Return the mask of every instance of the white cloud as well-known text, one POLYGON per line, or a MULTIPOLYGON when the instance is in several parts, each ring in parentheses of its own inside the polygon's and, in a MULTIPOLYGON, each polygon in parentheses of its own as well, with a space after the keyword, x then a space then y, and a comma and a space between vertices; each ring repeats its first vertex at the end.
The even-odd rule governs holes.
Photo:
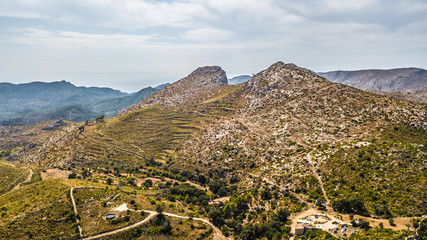
POLYGON ((117 34, 90 34, 68 31, 51 31, 40 29, 23 29, 16 31, 19 35, 8 40, 3 38, 3 42, 11 42, 35 46, 40 46, 46 48, 68 49, 89 48, 101 48, 110 49, 128 47, 134 47, 143 46, 152 36, 117 34))
POLYGON ((359 10, 374 6, 378 3, 377 2, 376 0, 324 0, 324 5, 325 3, 326 8, 333 10, 345 11, 348 10, 354 11, 355 10, 359 10))
POLYGON ((182 36, 185 39, 196 42, 212 43, 219 42, 228 42, 233 41, 234 34, 232 32, 224 30, 211 28, 202 28, 200 29, 190 30, 184 33, 182 36))

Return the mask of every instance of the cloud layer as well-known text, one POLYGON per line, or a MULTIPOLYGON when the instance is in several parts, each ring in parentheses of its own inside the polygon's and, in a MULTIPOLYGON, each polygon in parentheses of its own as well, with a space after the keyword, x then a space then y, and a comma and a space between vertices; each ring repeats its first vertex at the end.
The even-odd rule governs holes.
POLYGON ((383 68, 414 66, 427 68, 427 2, 422 0, 307 0, 301 1, 279 0, 208 0, 204 1, 192 0, 163 1, 145 0, 31 0, 0 1, 0 47, 2 54, 0 61, 4 69, 0 74, 0 81, 10 81, 55 80, 64 78, 82 85, 105 85, 132 91, 151 84, 179 79, 200 65, 220 65, 231 75, 256 72, 279 60, 291 62, 320 71, 340 69, 383 68), (126 81, 127 87, 122 86, 126 81))

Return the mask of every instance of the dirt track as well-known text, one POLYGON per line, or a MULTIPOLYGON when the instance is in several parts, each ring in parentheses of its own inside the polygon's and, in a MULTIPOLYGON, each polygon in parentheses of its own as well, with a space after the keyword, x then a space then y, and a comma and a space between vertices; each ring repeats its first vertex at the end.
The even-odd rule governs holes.
MULTIPOLYGON (((21 184, 26 183, 31 181, 33 174, 33 170, 31 168, 24 166, 26 167, 21 167, 21 169, 25 169, 29 170, 29 174, 26 179, 22 182, 21 182, 15 186, 12 190, 12 191, 15 190, 19 189, 21 186, 21 184)), ((17 168, 16 165, 13 164, 8 162, 1 162, 3 163, 10 166, 17 168)))
MULTIPOLYGON (((146 223, 151 219, 159 213, 155 211, 146 210, 142 210, 141 211, 147 212, 150 214, 145 219, 136 223, 132 225, 111 231, 104 233, 84 238, 81 230, 80 223, 80 222, 77 218, 76 221, 79 225, 78 226, 81 238, 87 240, 95 239, 116 234, 125 231, 132 229, 146 223)), ((211 226, 214 230, 214 240, 229 240, 230 238, 225 237, 218 228, 211 223, 211 222, 206 219, 200 218, 193 218, 193 220, 197 221, 201 221, 211 226)), ((73 194, 74 189, 85 188, 93 188, 91 187, 72 187, 70 191, 71 201, 72 201, 74 213, 77 215, 78 214, 76 205, 75 200, 73 194)), ((190 219, 189 218, 188 216, 183 216, 171 213, 163 212, 162 214, 166 215, 167 216, 186 219, 190 219)))

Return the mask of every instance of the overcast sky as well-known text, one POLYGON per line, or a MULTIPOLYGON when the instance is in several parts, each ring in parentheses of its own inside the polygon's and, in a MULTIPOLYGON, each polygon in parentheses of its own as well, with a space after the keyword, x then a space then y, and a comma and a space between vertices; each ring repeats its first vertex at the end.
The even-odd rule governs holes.
POLYGON ((175 81, 187 75, 198 67, 206 65, 219 65, 226 71, 228 76, 257 73, 278 61, 291 62, 314 71, 347 70, 378 68, 416 67, 427 68, 427 0, 209 0, 167 0, 163 1, 145 0, 0 0, 0 82, 21 82, 66 80, 80 86, 105 86, 129 92, 136 91, 146 86, 175 81))

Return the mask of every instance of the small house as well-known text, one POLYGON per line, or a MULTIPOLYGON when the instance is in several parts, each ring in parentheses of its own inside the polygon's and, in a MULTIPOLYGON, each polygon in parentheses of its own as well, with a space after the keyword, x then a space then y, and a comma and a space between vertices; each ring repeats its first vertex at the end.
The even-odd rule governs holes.
POLYGON ((304 235, 305 231, 305 226, 302 224, 298 223, 296 226, 295 230, 295 234, 296 236, 300 236, 304 235))

